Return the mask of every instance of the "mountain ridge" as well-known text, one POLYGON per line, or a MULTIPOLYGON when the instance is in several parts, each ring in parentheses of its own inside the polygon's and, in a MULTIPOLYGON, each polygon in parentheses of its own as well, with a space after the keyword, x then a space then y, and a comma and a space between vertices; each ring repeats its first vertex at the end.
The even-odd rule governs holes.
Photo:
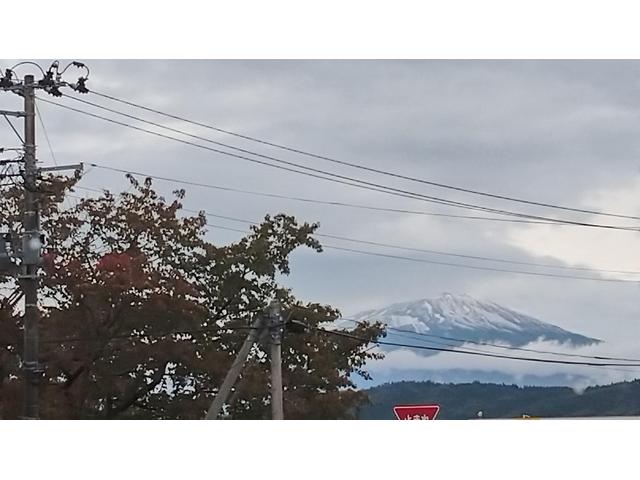
POLYGON ((497 342, 514 347, 520 347, 530 343, 541 341, 549 341, 576 347, 601 343, 602 340, 566 330, 555 325, 492 302, 480 301, 466 294, 458 295, 446 293, 437 298, 395 303, 382 308, 363 311, 352 317, 355 321, 380 321, 390 327, 410 331, 416 333, 460 339, 459 346, 467 341, 476 342, 497 342))
POLYGON ((440 404, 439 419, 478 419, 478 412, 482 412, 482 418, 519 418, 524 414, 540 417, 640 416, 640 380, 634 380, 589 387, 581 391, 566 387, 541 387, 475 382, 461 384, 406 381, 383 384, 364 391, 368 396, 370 402, 359 409, 357 419, 394 419, 393 406, 401 404, 440 404))

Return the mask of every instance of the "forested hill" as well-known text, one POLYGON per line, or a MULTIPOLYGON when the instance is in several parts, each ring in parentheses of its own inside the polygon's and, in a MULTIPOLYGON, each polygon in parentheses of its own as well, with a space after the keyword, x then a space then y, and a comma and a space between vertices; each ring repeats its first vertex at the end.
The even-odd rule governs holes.
POLYGON ((519 387, 514 385, 487 384, 478 382, 462 384, 448 384, 428 382, 401 382, 384 384, 367 390, 371 404, 360 408, 358 419, 394 419, 393 406, 400 404, 437 404, 441 406, 438 419, 468 419, 477 418, 477 413, 482 410, 484 418, 509 418, 520 417, 524 414, 537 417, 631 416, 640 414, 640 379, 630 382, 617 383, 604 386, 590 387, 579 393, 568 387, 519 387))

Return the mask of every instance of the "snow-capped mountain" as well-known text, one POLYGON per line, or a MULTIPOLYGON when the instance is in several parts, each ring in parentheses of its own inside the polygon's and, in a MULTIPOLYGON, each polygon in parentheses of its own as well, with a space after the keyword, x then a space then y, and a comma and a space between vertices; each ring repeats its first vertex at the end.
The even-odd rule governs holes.
MULTIPOLYGON (((351 318, 360 321, 380 321, 394 328, 445 337, 480 342, 492 342, 518 347, 537 341, 553 341, 575 347, 600 343, 601 340, 584 336, 561 328, 491 302, 481 302, 467 295, 453 295, 445 292, 440 298, 394 304, 382 309, 361 312, 351 318)), ((389 335, 393 334, 394 330, 389 330, 389 335)))

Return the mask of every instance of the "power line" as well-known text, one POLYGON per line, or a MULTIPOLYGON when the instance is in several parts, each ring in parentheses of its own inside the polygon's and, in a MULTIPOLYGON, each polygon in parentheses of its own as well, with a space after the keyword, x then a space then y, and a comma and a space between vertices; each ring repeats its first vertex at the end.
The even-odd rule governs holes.
MULTIPOLYGON (((639 271, 614 270, 584 267, 575 267, 569 266, 517 261, 492 257, 479 256, 463 254, 434 250, 410 247, 399 245, 371 241, 324 233, 314 233, 315 236, 340 240, 367 245, 377 246, 431 254, 486 261, 538 267, 564 269, 569 270, 588 271, 602 273, 612 273, 634 275, 640 275, 639 271)), ((234 217, 216 214, 211 213, 203 210, 205 216, 254 225, 258 225, 260 222, 251 221, 234 217)), ((193 209, 182 208, 185 212, 196 213, 201 212, 193 209)))
POLYGON ((638 284, 638 281, 619 279, 615 279, 591 277, 558 274, 505 269, 453 263, 430 260, 418 258, 401 256, 368 251, 323 244, 324 247, 336 250, 372 256, 422 263, 477 270, 527 275, 554 278, 561 278, 583 280, 588 280, 604 282, 621 283, 638 284))
MULTIPOLYGON (((477 350, 467 350, 433 347, 378 340, 372 340, 344 332, 316 327, 310 329, 319 332, 352 339, 377 345, 395 346, 405 348, 462 354, 543 363, 590 366, 599 367, 640 367, 640 363, 587 362, 563 360, 557 360, 534 357, 523 357, 499 354, 477 350)), ((250 326, 221 326, 208 328, 171 330, 151 335, 142 332, 109 336, 109 340, 157 340, 172 335, 191 335, 199 333, 220 333, 225 331, 242 330, 249 330, 255 328, 250 326)), ((57 338, 42 339, 40 343, 53 343, 57 344, 95 341, 104 340, 97 337, 65 337, 57 338)), ((6 345, 15 345, 15 342, 6 343, 6 345)))
MULTIPOLYGON (((322 247, 331 249, 387 258, 403 260, 437 265, 485 271, 528 275, 544 277, 595 281, 619 283, 630 283, 637 284, 637 281, 618 279, 611 279, 558 274, 505 269, 478 266, 436 261, 432 260, 392 255, 375 252, 353 249, 326 244, 322 244, 322 247)), ((209 224, 211 227, 245 234, 252 233, 245 230, 213 224, 209 224)))
MULTIPOLYGON (((248 326, 225 326, 223 327, 215 327, 194 329, 172 330, 167 331, 150 335, 143 332, 129 334, 109 335, 108 340, 157 340, 172 335, 192 335, 200 333, 221 333, 226 331, 241 330, 251 330, 255 328, 248 326)), ((40 343, 48 344, 79 343, 97 341, 104 341, 104 338, 98 337, 71 337, 49 338, 40 339, 40 343)), ((0 344, 9 345, 18 345, 14 342, 4 343, 0 341, 0 344)))
POLYGON ((383 247, 430 254, 470 259, 519 265, 569 270, 624 274, 635 275, 640 275, 640 271, 613 270, 585 267, 578 267, 519 261, 489 257, 462 254, 411 247, 357 239, 329 234, 316 234, 316 235, 350 242, 383 247))
MULTIPOLYGON (((247 154, 253 155, 280 163, 291 165, 318 173, 329 175, 346 180, 354 181, 368 185, 380 188, 390 189, 390 187, 369 182, 365 182, 360 179, 349 177, 313 168, 292 162, 287 161, 271 156, 262 154, 213 140, 199 135, 195 135, 185 131, 170 127, 113 109, 85 100, 75 97, 67 95, 67 97, 79 102, 113 113, 160 128, 176 133, 224 147, 247 154)), ((401 190, 396 191, 413 195, 418 195, 429 199, 448 202, 452 206, 456 206, 472 208, 487 208, 441 198, 428 196, 413 192, 401 190)), ((610 214, 603 214, 598 212, 569 208, 557 207, 562 209, 587 213, 606 215, 615 217, 626 218, 640 219, 640 217, 633 217, 610 214)), ((499 212, 505 214, 515 214, 511 212, 489 209, 489 211, 499 212)), ((553 206, 548 204, 536 204, 538 205, 553 206)), ((497 198, 505 198, 507 197, 494 196, 497 198)), ((372 170, 366 167, 362 167, 368 170, 372 170)), ((407 179, 411 179, 408 177, 401 177, 407 179)))
MULTIPOLYGON (((421 337, 425 337, 441 339, 449 341, 459 342, 504 349, 521 351, 559 356, 581 358, 600 360, 623 361, 628 362, 640 362, 640 359, 633 359, 629 358, 578 354, 574 354, 521 347, 509 346, 472 340, 432 334, 424 332, 419 332, 393 327, 385 324, 385 329, 395 332, 400 332, 421 337)), ((367 322, 343 317, 339 319, 361 325, 367 325, 367 322)), ((414 336, 413 339, 420 340, 414 336)), ((367 319, 371 321, 376 319, 367 319)), ((448 345, 453 347, 455 345, 448 345)))
MULTIPOLYGON (((343 176, 282 160, 275 160, 281 163, 329 175, 328 177, 305 171, 301 171, 281 165, 277 165, 264 161, 209 147, 203 145, 132 125, 65 105, 47 100, 40 99, 45 102, 81 114, 138 131, 216 153, 240 159, 281 170, 299 174, 336 183, 355 187, 370 191, 375 191, 409 199, 419 199, 423 201, 451 206, 457 206, 457 202, 441 199, 435 197, 431 198, 418 193, 410 192, 343 176)), ((485 207, 469 205, 468 207, 461 207, 475 210, 488 211, 494 211, 485 207)), ((517 216, 530 217, 523 214, 512 214, 517 216)), ((263 155, 251 153, 261 157, 263 155)))
POLYGON ((273 160, 282 164, 294 166, 309 171, 303 171, 281 165, 277 165, 264 161, 209 147, 196 143, 149 130, 61 104, 42 99, 47 103, 85 115, 142 132, 206 150, 274 168, 328 181, 371 191, 375 191, 395 196, 455 207, 505 215, 554 222, 559 222, 574 225, 599 228, 622 230, 639 231, 640 227, 628 227, 581 222, 520 213, 439 198, 375 183, 326 171, 255 153, 250 154, 273 160))
POLYGON ((334 335, 361 341, 365 341, 373 344, 400 347, 411 349, 445 352, 505 359, 542 363, 572 365, 577 365, 599 367, 640 367, 640 363, 618 363, 590 362, 563 360, 548 359, 537 357, 524 357, 508 355, 503 355, 494 353, 465 350, 443 348, 420 345, 414 345, 396 342, 391 342, 379 340, 370 340, 366 338, 334 330, 328 330, 321 328, 315 328, 319 332, 334 335))
MULTIPOLYGON (((330 234, 314 233, 315 236, 335 239, 357 243, 418 252, 425 253, 471 259, 512 264, 533 266, 547 268, 555 268, 571 270, 588 271, 603 273, 613 273, 635 275, 640 274, 638 271, 613 270, 583 267, 576 267, 516 261, 491 257, 478 256, 433 250, 416 248, 404 246, 364 240, 330 234)), ((251 221, 235 217, 216 214, 201 210, 205 216, 233 221, 257 226, 260 222, 251 221)), ((191 209, 183 208, 184 212, 195 213, 200 213, 200 211, 191 209)), ((571 277, 569 278, 597 279, 589 277, 571 277)), ((532 272, 510 271, 512 273, 534 273, 532 272)), ((458 266, 464 266, 460 264, 454 264, 458 266)))
MULTIPOLYGON (((579 276, 517 270, 495 268, 445 262, 386 254, 381 253, 342 247, 322 243, 322 247, 336 250, 394 259, 459 268, 463 268, 477 270, 526 275, 543 277, 595 281, 617 283, 628 283, 637 284, 638 281, 579 276)), ((250 231, 214 224, 208 224, 210 227, 228 231, 232 231, 246 235, 252 233, 250 231)))
MULTIPOLYGON (((414 337, 393 332, 387 332, 391 335, 425 343, 437 345, 446 346, 460 350, 457 345, 414 337)), ((627 366, 627 368, 631 368, 635 370, 629 370, 622 367, 613 367, 603 366, 599 368, 607 370, 629 373, 636 370, 638 369, 632 366, 627 366)), ((463 351, 474 352, 480 352, 484 353, 488 351, 475 348, 465 347, 463 351)), ((549 354, 563 356, 573 356, 570 354, 563 354, 556 352, 548 352, 549 354)), ((586 358, 599 358, 595 357, 576 355, 577 357, 586 358)), ((377 347, 375 344, 367 350, 377 347)), ((640 360, 627 360, 630 361, 640 361, 640 360)), ((385 327, 389 330, 391 327, 385 327)), ((399 329, 391 329, 396 331, 399 329)), ((509 346, 504 348, 509 349, 509 346)), ((614 358, 611 360, 618 360, 614 358)), ((526 351, 529 349, 523 349, 526 351)), ((627 361, 624 358, 623 361, 627 361)))
MULTIPOLYGON (((444 346, 458 349, 459 345, 451 343, 445 342, 438 342, 440 341, 424 338, 422 338, 411 335, 412 332, 406 331, 411 334, 396 333, 399 332, 404 332, 404 330, 398 329, 394 329, 387 327, 388 336, 393 336, 408 339, 414 341, 430 344, 444 346)), ((464 350, 470 351, 481 352, 488 352, 485 350, 464 346, 464 350)), ((507 349, 510 347, 506 347, 507 349)))
MULTIPOLYGON (((566 226, 570 224, 552 221, 539 221, 492 217, 459 215, 442 213, 420 211, 405 209, 398 209, 345 202, 322 200, 293 196, 264 192, 259 192, 216 185, 172 178, 136 171, 123 169, 92 163, 86 163, 92 167, 123 173, 148 177, 157 180, 175 183, 184 185, 250 195, 271 198, 276 198, 322 205, 334 206, 385 212, 452 218, 491 221, 515 223, 566 226)), ((627 227, 630 229, 635 229, 635 227, 627 227)))
POLYGON ((54 165, 59 166, 54 152, 48 135, 47 130, 38 106, 38 102, 36 100, 35 104, 36 112, 46 140, 54 165))
MULTIPOLYGON (((434 335, 420 332, 414 332, 384 325, 386 329, 409 334, 443 339, 445 340, 489 346, 500 348, 538 353, 568 357, 574 357, 601 360, 607 360, 631 362, 640 362, 640 360, 625 358, 602 356, 592 356, 576 354, 571 354, 518 347, 512 347, 464 339, 434 335)), ((477 354, 483 356, 550 363, 571 364, 597 366, 616 366, 631 367, 640 366, 640 363, 636 364, 624 364, 584 362, 578 362, 556 361, 544 359, 533 359, 521 357, 498 355, 478 349, 468 349, 464 350, 456 349, 446 349, 403 344, 392 342, 378 342, 371 342, 380 345, 400 346, 410 348, 414 348, 438 351, 445 351, 459 353, 477 354)), ((213 227, 247 234, 245 230, 236 229, 217 225, 212 225, 213 227)), ((341 320, 346 320, 358 324, 363 324, 364 322, 352 319, 344 318, 341 320)), ((183 330, 170 332, 162 335, 168 335, 174 333, 191 333, 183 330)), ((51 340, 51 342, 56 342, 69 341, 69 339, 51 340)), ((446 344, 445 346, 455 348, 454 345, 446 344)), ((422 340, 417 338, 413 337, 414 340, 422 340)), ((123 338, 129 338, 132 336, 126 336, 123 338)), ((196 330, 202 332, 207 330, 196 330)), ((431 341, 430 343, 438 343, 431 341)))
MULTIPOLYGON (((582 267, 575 267, 569 266, 517 261, 492 257, 487 257, 424 249, 371 241, 330 234, 314 233, 315 236, 340 240, 356 243, 404 250, 430 254, 494 262, 548 268, 604 273, 609 273, 633 275, 640 275, 639 271, 616 270, 582 267)), ((216 214, 202 210, 196 210, 182 207, 183 211, 196 214, 203 212, 205 216, 215 218, 253 225, 258 225, 259 222, 224 215, 216 214)), ((102 190, 86 187, 74 187, 77 188, 95 192, 102 193, 102 190)))
MULTIPOLYGON (((640 363, 632 364, 557 361, 546 359, 499 355, 477 349, 447 349, 380 341, 370 342, 379 345, 385 345, 445 352, 474 354, 489 357, 549 363, 597 366, 610 366, 633 367, 640 366, 640 363)), ((524 347, 512 347, 458 338, 441 336, 395 328, 385 325, 385 329, 414 335, 425 336, 466 343, 471 343, 499 348, 524 351, 568 357, 575 357, 602 360, 609 360, 631 362, 640 362, 640 360, 615 357, 582 355, 523 348, 524 347)), ((155 338, 174 334, 184 334, 201 333, 215 331, 230 330, 230 327, 218 327, 214 329, 177 330, 155 335, 155 338)), ((42 340, 43 343, 57 343, 98 340, 97 338, 71 337, 73 338, 49 339, 42 340)), ((148 339, 149 335, 139 334, 133 335, 114 336, 109 338, 116 339, 120 338, 127 339, 135 338, 148 339)), ((325 332, 362 340, 366 339, 333 331, 318 329, 325 332)), ((223 226, 213 225, 214 227, 243 233, 247 233, 246 231, 223 226)), ((341 319, 359 324, 367 323, 347 318, 341 319)), ((232 327, 238 329, 245 329, 251 327, 232 327)), ((451 347, 455 345, 445 345, 451 347)), ((587 278, 594 280, 596 278, 587 278)))
POLYGON ((428 185, 451 190, 492 198, 548 208, 604 216, 640 220, 640 217, 592 210, 569 207, 523 199, 480 191, 437 182, 430 181, 398 173, 366 166, 317 154, 248 136, 202 123, 147 107, 109 95, 91 90, 92 94, 131 106, 212 130, 287 151, 337 164, 392 177, 428 185))
MULTIPOLYGON (((401 329, 393 328, 385 324, 384 325, 388 335, 404 338, 411 340, 429 344, 445 346, 459 350, 459 345, 443 342, 439 342, 435 340, 423 338, 417 338, 415 335, 419 334, 417 332, 413 332, 401 329), (398 333, 398 332, 405 332, 408 334, 398 333)), ((480 352, 484 353, 489 351, 465 346, 463 350, 467 351, 480 352)), ((539 353, 546 353, 554 355, 573 357, 573 355, 569 354, 564 354, 556 352, 552 352, 536 351, 539 353)), ((623 359, 623 361, 629 361, 640 362, 640 360, 631 360, 623 359)), ((362 324, 367 324, 364 322, 358 322, 352 319, 355 323, 362 324)), ((593 358, 589 356, 583 356, 577 355, 578 357, 593 358)), ((506 349, 517 349, 513 347, 514 348, 502 346, 506 349)), ((534 350, 522 349, 525 351, 532 351, 534 350)), ((341 320, 347 320, 349 319, 341 318, 341 320)), ((440 339, 445 337, 436 337, 440 339)), ((618 360, 617 358, 612 360, 618 360)))
POLYGON ((6 114, 3 114, 4 117, 7 122, 15 134, 23 145, 25 143, 23 138, 14 126, 6 114))

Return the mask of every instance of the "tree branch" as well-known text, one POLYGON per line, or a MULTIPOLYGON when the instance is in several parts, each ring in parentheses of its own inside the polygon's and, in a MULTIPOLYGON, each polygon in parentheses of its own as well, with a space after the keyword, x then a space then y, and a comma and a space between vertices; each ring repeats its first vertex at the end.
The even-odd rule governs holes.
POLYGON ((125 395, 121 404, 109 409, 107 418, 113 418, 137 403, 138 403, 141 398, 155 388, 162 380, 166 374, 164 373, 169 362, 166 361, 153 377, 152 383, 145 383, 145 377, 142 377, 140 381, 133 383, 134 387, 130 389, 130 392, 125 395), (140 383, 144 383, 141 389, 140 387, 140 383))

